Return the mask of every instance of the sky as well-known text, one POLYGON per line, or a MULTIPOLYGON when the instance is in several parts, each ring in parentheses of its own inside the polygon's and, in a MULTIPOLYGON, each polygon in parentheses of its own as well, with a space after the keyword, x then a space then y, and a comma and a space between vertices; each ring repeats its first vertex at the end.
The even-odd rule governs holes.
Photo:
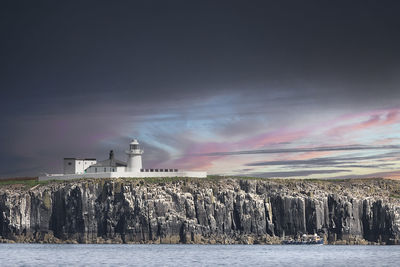
POLYGON ((400 1, 345 0, 289 1, 172 1, 6 1, 0 2, 0 90, 0 177, 36 176, 45 173, 61 173, 63 157, 92 157, 102 160, 107 158, 109 150, 113 149, 118 159, 127 160, 124 153, 131 138, 137 138, 144 149, 143 164, 145 168, 174 168, 206 171, 210 174, 285 178, 311 178, 400 177, 400 6, 400 1))

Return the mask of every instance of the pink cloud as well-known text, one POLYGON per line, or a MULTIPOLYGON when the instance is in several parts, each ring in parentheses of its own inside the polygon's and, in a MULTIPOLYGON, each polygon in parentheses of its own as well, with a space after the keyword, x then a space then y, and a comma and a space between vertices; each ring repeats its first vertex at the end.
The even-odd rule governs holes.
POLYGON ((224 156, 208 157, 210 156, 200 156, 200 154, 205 154, 214 152, 219 151, 226 151, 230 148, 230 144, 224 142, 220 143, 214 142, 196 142, 186 148, 181 157, 173 161, 173 166, 177 166, 178 168, 193 169, 202 169, 211 168, 213 164, 212 162, 224 156))
POLYGON ((272 145, 282 143, 291 142, 299 140, 307 135, 309 131, 305 130, 292 131, 285 129, 281 129, 279 130, 266 133, 262 134, 252 137, 241 140, 234 145, 241 149, 254 149, 263 147, 268 145, 272 145))
POLYGON ((317 152, 310 152, 302 153, 298 155, 295 155, 294 158, 296 160, 306 160, 311 159, 318 158, 330 155, 338 152, 334 151, 319 151, 317 152))
POLYGON ((300 139, 307 135, 307 131, 303 130, 297 131, 291 131, 284 129, 266 133, 239 140, 235 142, 196 142, 184 150, 183 156, 173 162, 177 166, 180 168, 197 169, 203 169, 212 167, 214 162, 226 156, 201 156, 201 154, 205 154, 217 152, 231 151, 249 149, 255 149, 271 145, 288 142, 292 142, 300 139))
POLYGON ((185 156, 173 161, 172 165, 178 167, 176 168, 192 170, 196 169, 201 170, 205 169, 209 169, 213 166, 213 162, 219 158, 221 158, 221 156, 217 157, 199 156, 185 156))
MULTIPOLYGON (((369 118, 367 120, 359 122, 336 127, 328 131, 327 135, 332 136, 339 136, 344 135, 348 133, 351 133, 375 127, 380 127, 395 124, 400 122, 400 115, 399 117, 400 111, 397 109, 392 109, 394 110, 379 111, 369 114, 369 118)), ((355 115, 352 115, 347 118, 354 118, 355 115)))
POLYGON ((380 177, 390 179, 400 179, 400 171, 390 171, 386 172, 382 172, 374 173, 366 175, 361 176, 363 177, 380 177))
POLYGON ((399 117, 400 111, 398 110, 391 110, 386 116, 386 118, 382 124, 382 125, 395 124, 400 122, 400 115, 399 117))
POLYGON ((384 138, 386 139, 379 140, 374 142, 374 144, 379 145, 384 145, 391 144, 395 142, 399 142, 400 138, 384 138))
MULTIPOLYGON (((335 119, 331 121, 326 121, 322 124, 311 126, 305 129, 295 129, 281 128, 281 129, 247 137, 237 141, 227 142, 192 142, 183 152, 181 157, 173 161, 173 165, 180 168, 195 169, 205 169, 212 168, 217 161, 220 163, 222 159, 227 157, 223 155, 217 156, 201 156, 201 154, 206 154, 216 152, 233 151, 257 149, 268 147, 279 144, 290 143, 295 144, 302 140, 311 138, 319 129, 325 129, 330 126, 349 121, 359 120, 359 121, 331 128, 327 133, 328 136, 341 136, 350 133, 361 131, 365 129, 372 129, 375 127, 381 127, 395 124, 400 122, 400 108, 394 108, 396 109, 378 110, 353 114, 347 114, 335 119)), ((308 152, 299 154, 279 154, 278 159, 284 159, 305 160, 329 155, 337 152, 308 152)), ((329 139, 325 139, 329 147, 329 139)), ((345 143, 352 144, 348 139, 345 143)), ((341 145, 345 145, 342 141, 341 145)))

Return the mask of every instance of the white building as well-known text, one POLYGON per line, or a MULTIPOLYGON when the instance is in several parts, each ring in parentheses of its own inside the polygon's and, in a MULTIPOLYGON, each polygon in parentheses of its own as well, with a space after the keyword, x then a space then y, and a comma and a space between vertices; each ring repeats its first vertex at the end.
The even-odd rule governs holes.
POLYGON ((86 159, 68 158, 64 158, 63 166, 64 174, 83 174, 87 168, 94 164, 96 164, 96 159, 86 159))
POLYGON ((128 160, 126 172, 140 172, 142 169, 142 158, 143 150, 140 149, 138 141, 135 138, 130 144, 129 150, 125 151, 128 156, 128 160))
POLYGON ((127 164, 124 162, 115 159, 113 150, 111 150, 109 154, 109 159, 95 163, 90 166, 89 165, 87 169, 85 169, 85 173, 96 173, 117 172, 125 172, 127 164))
POLYGON ((154 177, 188 177, 205 178, 208 174, 203 171, 184 171, 173 168, 164 168, 160 169, 156 168, 143 168, 142 163, 142 158, 143 150, 141 149, 138 141, 135 139, 130 143, 129 148, 126 152, 128 156, 127 163, 114 158, 114 152, 110 150, 109 158, 105 160, 97 162, 96 159, 86 159, 64 158, 64 170, 63 174, 53 174, 39 177, 39 180, 61 180, 87 178, 128 178, 135 177, 139 178, 154 177))

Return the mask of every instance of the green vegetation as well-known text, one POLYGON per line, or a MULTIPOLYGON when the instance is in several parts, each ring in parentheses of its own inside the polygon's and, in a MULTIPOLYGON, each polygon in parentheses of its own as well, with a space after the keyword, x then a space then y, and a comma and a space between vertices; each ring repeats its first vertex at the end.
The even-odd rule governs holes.
POLYGON ((205 184, 210 188, 219 187, 226 179, 237 180, 252 180, 270 182, 277 184, 281 184, 289 189, 296 190, 299 184, 305 183, 309 185, 309 183, 318 185, 321 189, 333 191, 343 188, 359 187, 362 186, 364 191, 372 195, 374 195, 377 188, 382 188, 386 189, 387 195, 393 198, 400 199, 399 182, 380 178, 348 179, 310 179, 268 178, 256 177, 208 175, 206 178, 172 177, 124 178, 85 178, 73 180, 59 180, 39 181, 35 178, 13 178, 5 180, 0 180, 0 187, 10 187, 24 190, 28 190, 36 186, 58 183, 62 183, 66 184, 73 183, 86 183, 91 182, 103 184, 111 181, 124 184, 130 184, 138 186, 152 185, 183 184, 183 186, 194 184, 200 185, 205 184))
POLYGON ((23 187, 26 189, 32 188, 33 187, 37 185, 44 185, 55 181, 39 181, 35 179, 23 180, 13 180, 9 179, 11 180, 0 181, 0 187, 5 186, 14 185, 18 185, 23 187))
MULTIPOLYGON (((255 177, 233 176, 210 175, 209 175, 205 178, 201 178, 179 177, 158 177, 136 178, 119 178, 117 179, 122 179, 125 181, 138 182, 141 184, 154 184, 164 183, 187 182, 218 182, 222 180, 226 179, 251 180, 269 180, 266 178, 255 177)), ((286 179, 282 179, 280 180, 284 180, 286 179)), ((273 180, 276 181, 276 179, 273 180)))
POLYGON ((39 182, 38 180, 7 180, 5 181, 0 181, 0 186, 7 185, 23 185, 27 186, 32 187, 40 183, 39 182))
POLYGON ((390 196, 392 198, 400 199, 400 195, 398 194, 391 193, 390 196))
POLYGON ((220 176, 212 175, 214 176, 207 176, 207 178, 200 178, 180 177, 157 177, 137 178, 116 178, 123 180, 121 181, 137 182, 140 184, 155 184, 166 183, 187 182, 191 182, 212 181, 218 181, 222 179, 224 179, 224 177, 220 176))

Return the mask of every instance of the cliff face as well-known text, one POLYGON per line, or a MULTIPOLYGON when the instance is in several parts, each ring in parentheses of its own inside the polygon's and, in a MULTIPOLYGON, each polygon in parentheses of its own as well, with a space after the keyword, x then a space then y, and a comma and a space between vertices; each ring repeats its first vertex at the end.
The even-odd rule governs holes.
POLYGON ((360 243, 371 242, 391 244, 400 244, 400 202, 397 195, 400 191, 400 183, 396 181, 384 180, 345 181, 345 182, 250 180, 226 179, 213 181, 190 179, 165 182, 148 182, 134 179, 126 180, 89 180, 41 185, 29 189, 7 186, 0 187, 0 235, 3 241, 12 240, 19 242, 68 242, 91 243, 116 242, 175 243, 277 243, 282 235, 291 236, 305 233, 312 234, 317 233, 325 237, 329 243, 360 243))

